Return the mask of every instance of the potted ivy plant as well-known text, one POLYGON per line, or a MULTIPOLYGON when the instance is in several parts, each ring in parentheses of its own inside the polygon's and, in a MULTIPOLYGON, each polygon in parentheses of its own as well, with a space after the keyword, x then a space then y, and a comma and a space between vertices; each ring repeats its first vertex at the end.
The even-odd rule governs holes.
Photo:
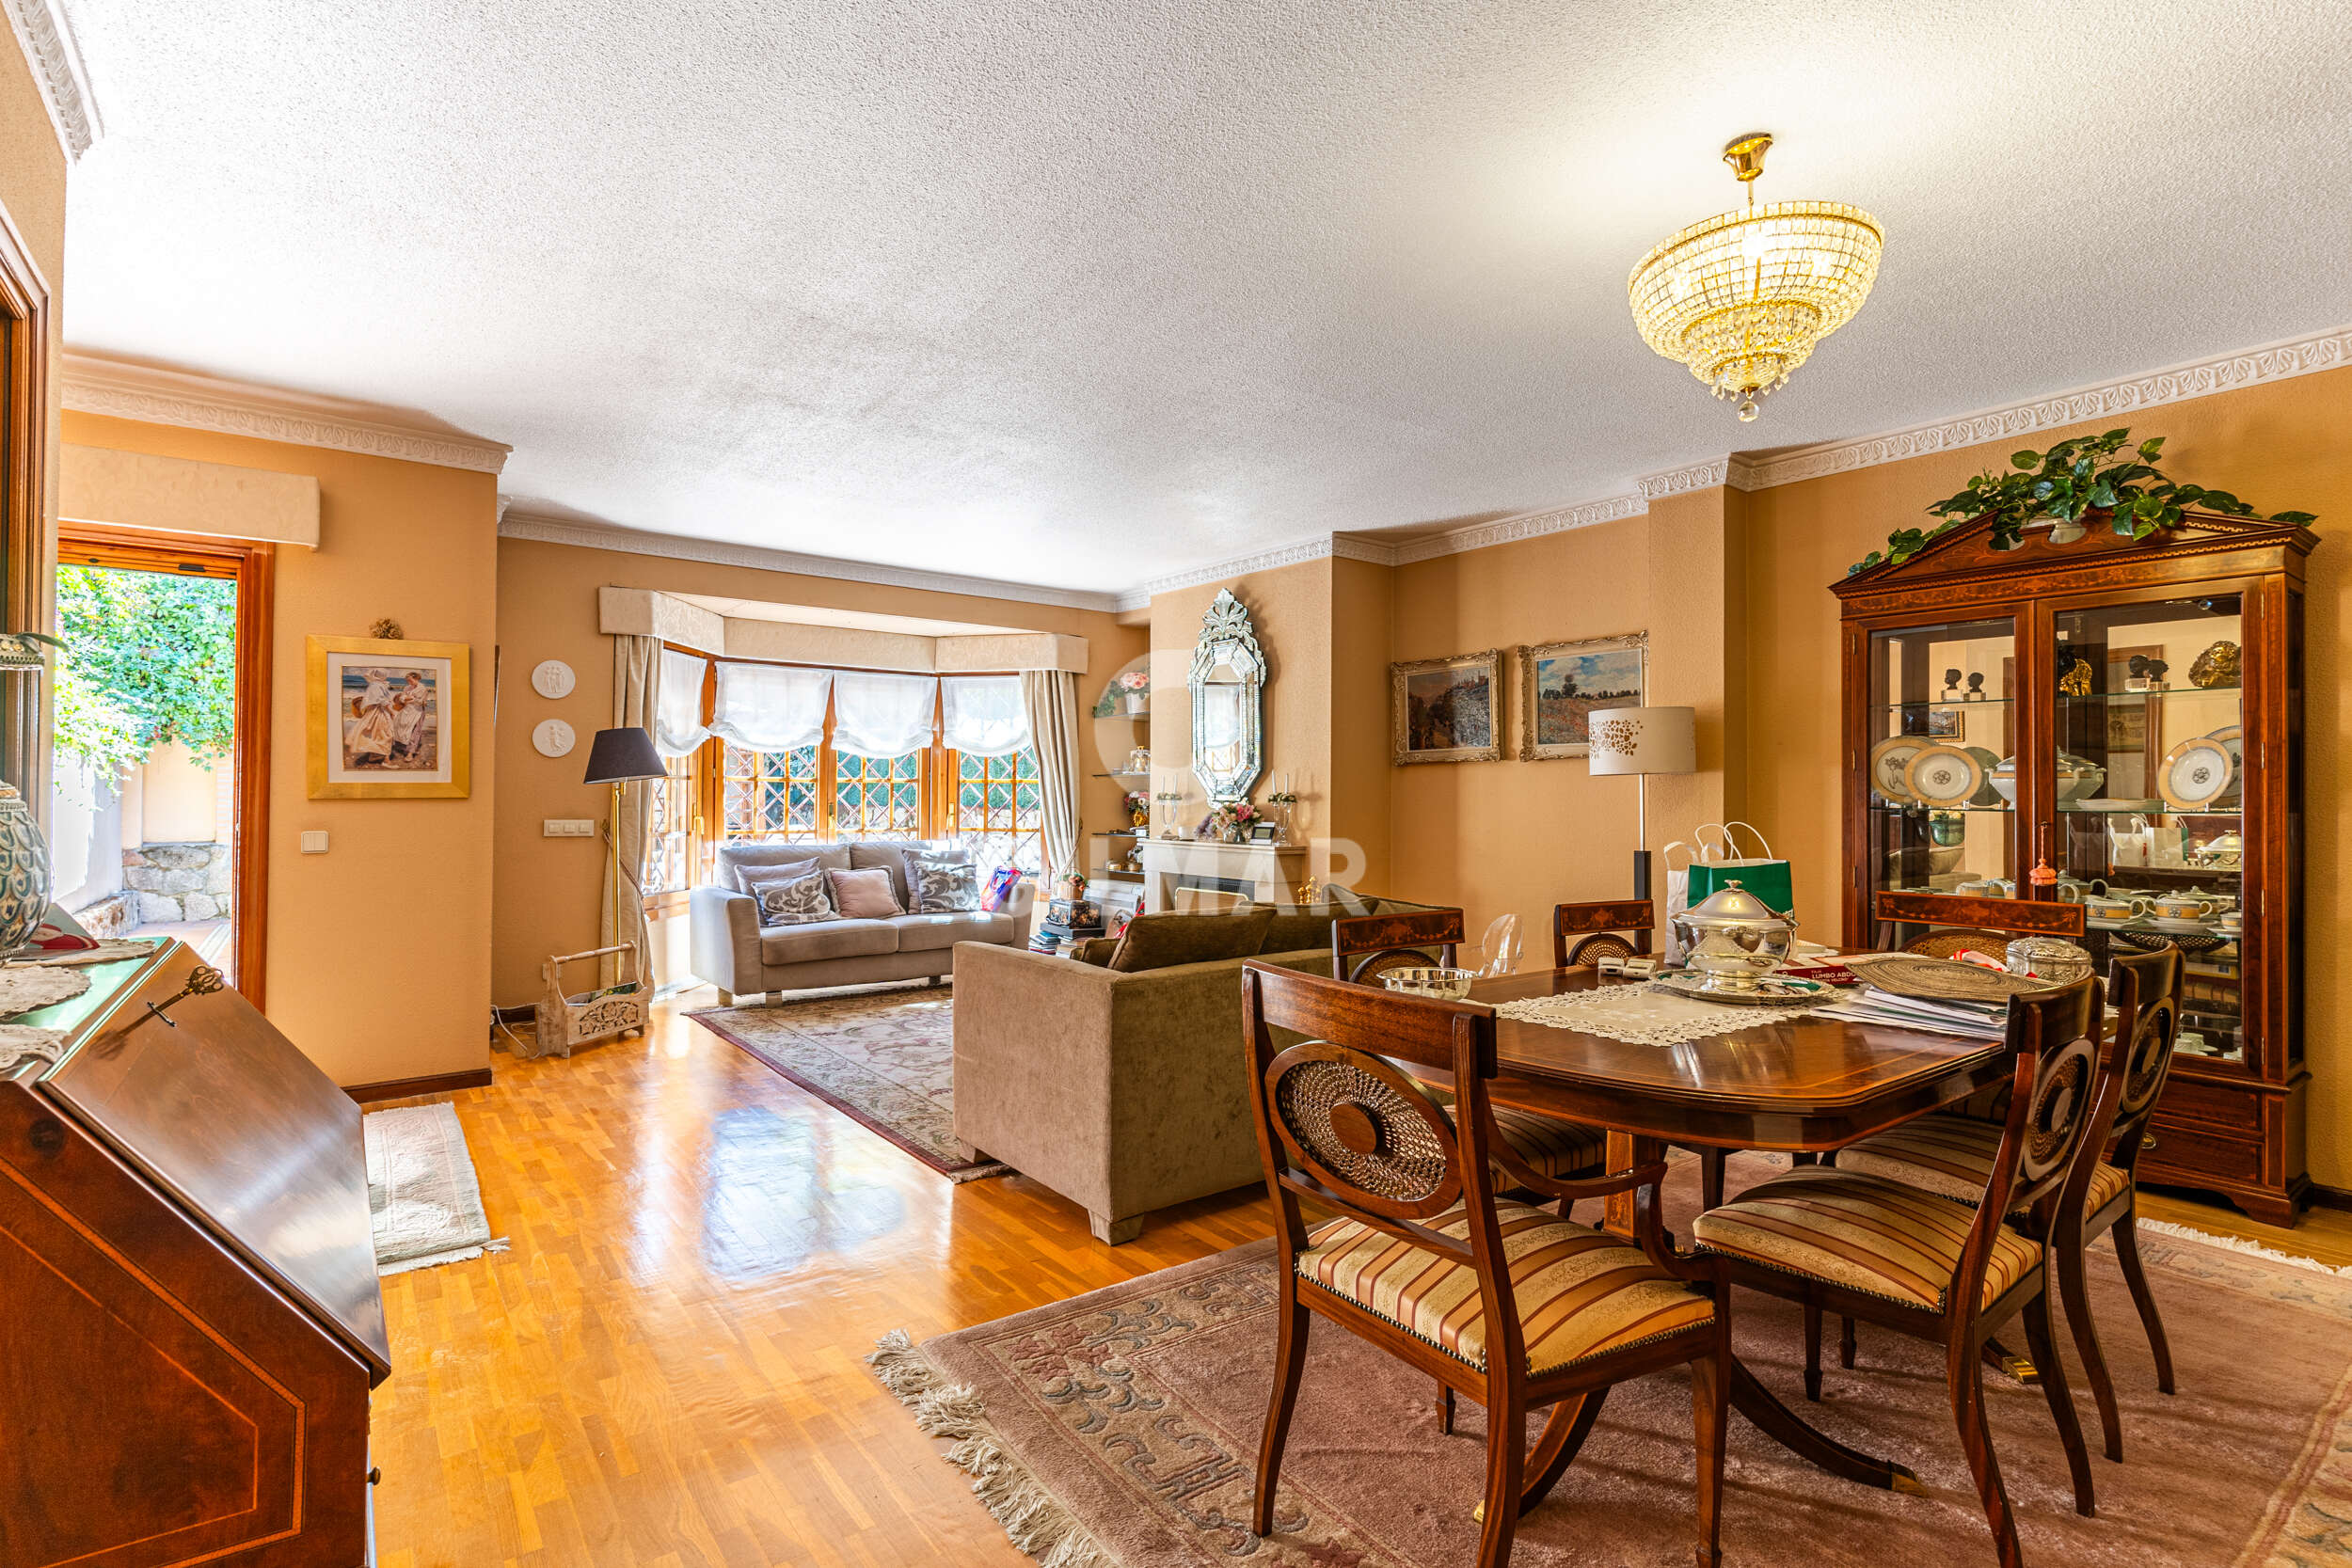
MULTIPOLYGON (((2084 537, 2090 524, 2105 522, 2120 536, 2137 540, 2180 524, 2190 508, 2231 516, 2260 517, 2256 509, 2231 493, 2175 481, 2155 467, 2166 438, 2153 437, 2130 448, 2128 428, 2058 442, 2044 451, 2020 451, 2011 455, 2008 471, 1989 471, 1971 478, 1960 493, 1931 504, 1926 511, 1946 520, 1930 529, 1904 529, 1891 532, 1884 550, 1875 550, 1849 568, 1849 575, 1910 559, 1934 539, 1965 523, 1989 519, 1991 546, 2003 550, 2017 547, 2027 526, 2048 522, 2053 544, 2071 544, 2084 537)), ((2312 514, 2281 511, 2266 520, 2298 524, 2314 521, 2312 514)))

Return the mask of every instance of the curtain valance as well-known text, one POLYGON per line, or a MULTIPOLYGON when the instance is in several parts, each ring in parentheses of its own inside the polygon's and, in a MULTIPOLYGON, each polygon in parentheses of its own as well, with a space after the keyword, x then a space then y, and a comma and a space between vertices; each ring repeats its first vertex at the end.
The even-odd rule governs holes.
POLYGON ((711 733, 760 752, 788 751, 817 743, 821 739, 828 703, 835 679, 834 672, 774 665, 720 661, 711 733))
POLYGON ((837 752, 866 758, 894 758, 931 745, 939 687, 938 676, 838 672, 833 673, 834 703, 834 748, 837 752))
POLYGON ((1030 744, 1032 731, 1019 675, 942 676, 943 744, 963 754, 987 758, 1009 756, 1030 744))

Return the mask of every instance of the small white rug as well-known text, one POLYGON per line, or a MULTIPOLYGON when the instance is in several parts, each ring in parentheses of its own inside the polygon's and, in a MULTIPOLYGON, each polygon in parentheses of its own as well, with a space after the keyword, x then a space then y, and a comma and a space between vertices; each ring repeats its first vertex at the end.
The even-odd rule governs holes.
POLYGON ((362 1117, 374 1247, 381 1275, 469 1259, 508 1248, 504 1238, 492 1238, 474 1167, 460 1122, 453 1107, 444 1103, 375 1112, 362 1117))

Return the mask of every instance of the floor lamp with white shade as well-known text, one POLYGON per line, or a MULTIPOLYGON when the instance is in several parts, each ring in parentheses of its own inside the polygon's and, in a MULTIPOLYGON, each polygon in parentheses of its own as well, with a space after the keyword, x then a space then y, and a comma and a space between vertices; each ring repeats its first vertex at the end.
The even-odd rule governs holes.
POLYGON ((1694 709, 1685 706, 1645 706, 1597 710, 1589 714, 1590 772, 1596 776, 1635 775, 1639 777, 1637 845, 1634 863, 1634 897, 1645 899, 1651 897, 1650 857, 1646 830, 1646 776, 1695 773, 1694 709))

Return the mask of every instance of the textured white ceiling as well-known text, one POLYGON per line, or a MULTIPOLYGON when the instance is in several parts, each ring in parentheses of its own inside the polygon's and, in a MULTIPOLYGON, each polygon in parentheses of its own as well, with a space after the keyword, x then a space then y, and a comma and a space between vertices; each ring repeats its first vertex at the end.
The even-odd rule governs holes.
POLYGON ((422 410, 516 448, 502 484, 519 503, 674 533, 1067 587, 1106 589, 1334 530, 1378 531, 1569 503, 1723 451, 1856 436, 2340 325, 2352 317, 2344 131, 2352 121, 2352 6, 2341 0, 1592 2, 882 0, 548 0, 487 6, 453 0, 68 0, 108 132, 72 177, 65 325, 75 346, 422 410), (1719 145, 1756 126, 1778 135, 1761 195, 1849 199, 1885 222, 1887 257, 1872 301, 1748 427, 1635 337, 1622 292, 1628 267, 1665 231, 1735 202, 1719 145))

